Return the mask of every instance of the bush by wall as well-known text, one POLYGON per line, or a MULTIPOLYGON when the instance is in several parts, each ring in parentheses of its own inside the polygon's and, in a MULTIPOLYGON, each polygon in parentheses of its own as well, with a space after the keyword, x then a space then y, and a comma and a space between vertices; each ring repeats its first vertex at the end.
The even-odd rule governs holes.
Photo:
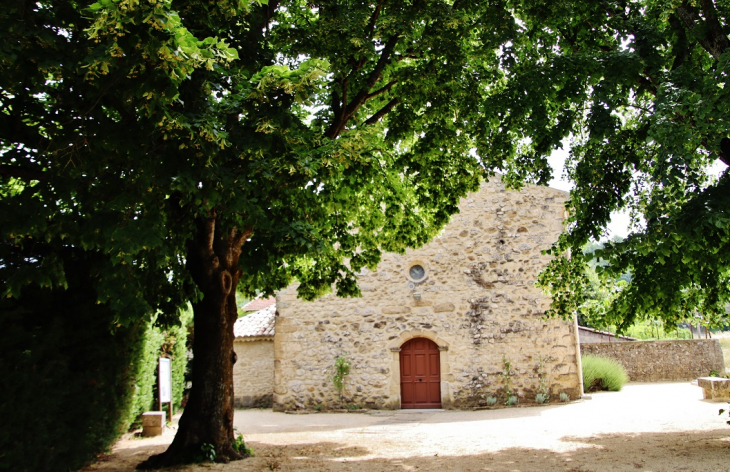
POLYGON ((628 375, 622 365, 615 360, 598 356, 588 355, 581 356, 583 375, 584 390, 587 392, 600 390, 619 391, 629 379, 628 375))

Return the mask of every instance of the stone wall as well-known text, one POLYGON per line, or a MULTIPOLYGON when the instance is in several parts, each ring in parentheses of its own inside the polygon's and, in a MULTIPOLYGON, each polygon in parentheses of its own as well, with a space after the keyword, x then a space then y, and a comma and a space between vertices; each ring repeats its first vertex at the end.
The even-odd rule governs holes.
POLYGON ((631 381, 647 382, 666 381, 679 381, 690 380, 709 375, 712 370, 718 373, 724 373, 725 369, 723 357, 719 341, 715 339, 696 340, 650 341, 641 341, 621 343, 581 343, 581 354, 589 354, 598 355, 615 359, 625 367, 631 381))
POLYGON ((531 185, 521 192, 507 191, 500 182, 485 183, 481 191, 462 200, 460 209, 440 235, 424 247, 402 255, 385 254, 376 271, 363 270, 358 279, 363 298, 343 299, 330 295, 310 303, 296 299, 296 285, 277 293, 274 409, 283 410, 320 407, 333 408, 357 405, 369 408, 400 408, 400 346, 416 336, 431 339, 440 349, 441 400, 444 408, 471 408, 485 405, 490 395, 504 402, 507 382, 523 404, 532 402, 542 385, 548 388, 554 400, 562 391, 575 399, 582 394, 578 364, 577 326, 574 321, 546 320, 542 316, 550 301, 534 284, 540 271, 550 259, 540 252, 550 247, 562 229, 566 192, 531 185), (341 399, 332 382, 333 366, 338 356, 345 356, 352 365, 341 399), (426 271, 423 278, 414 278, 410 270, 418 264, 426 271), (505 378, 505 360, 511 364, 510 374, 505 378))
POLYGON ((237 339, 234 343, 234 347, 237 357, 237 361, 234 365, 234 398, 235 406, 239 408, 244 407, 267 408, 272 406, 272 397, 274 385, 274 343, 272 338, 249 340, 244 341, 237 339))
POLYGON ((625 336, 618 336, 611 333, 597 330, 590 328, 579 326, 579 341, 581 344, 588 343, 599 343, 622 342, 632 342, 637 339, 625 336))

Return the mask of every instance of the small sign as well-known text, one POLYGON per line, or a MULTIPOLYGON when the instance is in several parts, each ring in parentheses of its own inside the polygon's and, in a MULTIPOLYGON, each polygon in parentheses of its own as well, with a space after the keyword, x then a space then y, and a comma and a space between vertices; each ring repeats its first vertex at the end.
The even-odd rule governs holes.
POLYGON ((160 403, 168 403, 172 401, 171 396, 171 386, 172 382, 171 375, 171 360, 168 358, 159 358, 159 398, 160 403))

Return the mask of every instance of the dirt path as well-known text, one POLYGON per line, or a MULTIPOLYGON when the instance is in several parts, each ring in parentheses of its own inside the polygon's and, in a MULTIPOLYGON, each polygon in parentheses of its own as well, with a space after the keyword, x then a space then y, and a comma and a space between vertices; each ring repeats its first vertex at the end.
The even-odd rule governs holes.
MULTIPOLYGON (((255 457, 230 464, 205 464, 175 470, 265 471, 270 470, 293 471, 627 471, 730 471, 730 428, 717 410, 728 405, 703 401, 700 388, 688 383, 664 383, 660 384, 629 384, 622 392, 593 394, 592 399, 568 404, 469 412, 463 411, 382 411, 365 414, 331 414, 289 415, 262 410, 237 411, 235 425, 255 451, 255 457)), ((88 470, 130 470, 149 455, 163 450, 175 434, 172 429, 160 438, 121 440, 112 453, 88 470)))

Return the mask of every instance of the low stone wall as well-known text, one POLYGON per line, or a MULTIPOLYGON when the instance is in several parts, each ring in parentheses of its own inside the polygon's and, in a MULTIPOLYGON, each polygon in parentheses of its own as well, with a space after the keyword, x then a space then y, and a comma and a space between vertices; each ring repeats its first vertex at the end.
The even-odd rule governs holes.
POLYGON ((581 355, 592 354, 615 359, 625 367, 631 381, 646 382, 691 380, 710 375, 711 370, 720 373, 725 373, 725 366, 719 341, 715 339, 695 340, 647 341, 604 343, 581 343, 581 355))
POLYGON ((244 341, 237 339, 234 343, 234 349, 237 355, 237 361, 234 365, 234 403, 237 408, 268 408, 272 406, 274 382, 274 343, 272 338, 244 341))
POLYGON ((579 343, 599 343, 622 342, 632 342, 637 340, 637 339, 625 336, 618 336, 612 333, 597 330, 590 328, 580 326, 578 331, 579 335, 579 343))

